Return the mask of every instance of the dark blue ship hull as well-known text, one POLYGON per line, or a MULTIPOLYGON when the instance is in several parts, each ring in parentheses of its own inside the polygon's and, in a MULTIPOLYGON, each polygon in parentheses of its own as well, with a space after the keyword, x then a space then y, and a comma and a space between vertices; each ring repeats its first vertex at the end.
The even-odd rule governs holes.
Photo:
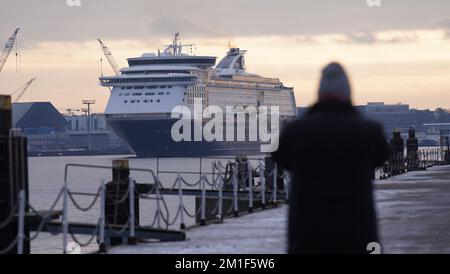
POLYGON ((188 157, 211 156, 233 155, 242 154, 256 155, 260 153, 260 143, 247 141, 243 142, 216 141, 212 142, 202 141, 187 141, 175 142, 171 135, 171 131, 172 125, 178 120, 168 118, 152 119, 114 118, 107 117, 108 124, 116 134, 128 144, 135 153, 137 157, 143 158, 156 157, 188 157))

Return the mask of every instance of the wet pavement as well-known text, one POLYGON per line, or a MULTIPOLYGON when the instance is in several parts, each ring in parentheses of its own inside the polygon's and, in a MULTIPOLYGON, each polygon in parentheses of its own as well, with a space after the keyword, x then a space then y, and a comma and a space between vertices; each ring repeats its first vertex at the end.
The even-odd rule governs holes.
POLYGON ((446 254, 450 253, 450 166, 436 166, 424 171, 412 172, 385 180, 375 182, 375 193, 378 215, 382 252, 386 254, 430 254, 446 254))

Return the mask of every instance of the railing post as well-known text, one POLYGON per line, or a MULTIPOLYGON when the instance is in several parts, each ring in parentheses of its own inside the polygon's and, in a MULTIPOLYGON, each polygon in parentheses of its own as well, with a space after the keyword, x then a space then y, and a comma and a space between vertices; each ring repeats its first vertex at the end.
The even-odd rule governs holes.
POLYGON ((159 176, 159 159, 161 158, 157 157, 157 164, 156 162, 157 166, 156 170, 157 169, 156 171, 158 173, 156 174, 158 178, 159 176))
POLYGON ((249 196, 249 208, 248 210, 251 214, 253 211, 253 171, 249 160, 248 169, 248 182, 249 188, 248 186, 249 196))
POLYGON ((284 179, 285 197, 286 203, 289 203, 290 188, 290 184, 289 179, 290 179, 289 175, 285 170, 284 175, 283 181, 284 179))
POLYGON ((201 188, 201 212, 200 225, 204 226, 205 224, 206 226, 206 191, 205 180, 206 180, 204 176, 202 176, 200 180, 201 188))
POLYGON ((136 244, 135 229, 135 202, 134 198, 135 192, 135 187, 133 178, 130 177, 129 182, 129 226, 130 234, 129 238, 128 243, 132 245, 136 244))
POLYGON ((233 170, 232 174, 233 188, 233 193, 234 213, 234 217, 238 217, 239 216, 238 199, 238 187, 237 172, 238 172, 237 168, 237 164, 235 164, 233 170))
POLYGON ((184 211, 183 194, 182 183, 181 176, 182 175, 178 174, 177 179, 178 188, 179 200, 180 219, 180 228, 181 230, 185 230, 186 228, 186 226, 184 222, 184 211))
POLYGON ((200 157, 199 160, 199 180, 201 180, 202 176, 202 157, 200 157))
POLYGON ((262 202, 262 209, 264 209, 266 208, 265 185, 265 178, 263 166, 262 160, 260 161, 259 172, 259 176, 261 188, 260 189, 261 196, 262 202))
POLYGON ((64 182, 63 197, 63 214, 62 218, 63 234, 63 253, 66 254, 67 252, 67 247, 68 243, 67 239, 68 229, 68 193, 69 189, 68 188, 68 183, 66 178, 64 182))
POLYGON ((18 237, 17 250, 17 254, 23 254, 24 240, 24 233, 25 213, 25 193, 22 189, 19 193, 19 202, 18 223, 18 237))
POLYGON ((273 203, 276 207, 277 203, 277 188, 278 172, 277 163, 274 163, 274 167, 272 173, 273 171, 273 180, 272 197, 273 203))
POLYGON ((220 168, 219 173, 219 178, 218 176, 219 182, 219 194, 218 192, 219 197, 218 212, 220 222, 221 221, 223 221, 223 185, 223 178, 222 171, 220 168))
POLYGON ((160 191, 159 186, 160 188, 159 181, 159 176, 158 179, 155 183, 156 183, 156 197, 157 205, 156 218, 158 228, 161 228, 160 219, 161 210, 160 205, 160 197, 161 199, 160 191))
POLYGON ((105 238, 105 199, 106 195, 104 194, 106 193, 105 182, 104 180, 101 180, 100 199, 100 220, 99 245, 99 252, 102 253, 106 253, 105 238))

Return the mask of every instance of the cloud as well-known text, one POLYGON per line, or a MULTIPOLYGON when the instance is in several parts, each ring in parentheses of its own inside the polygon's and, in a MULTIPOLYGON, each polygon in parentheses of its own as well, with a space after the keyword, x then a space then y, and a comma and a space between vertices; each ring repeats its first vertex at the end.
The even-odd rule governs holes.
POLYGON ((412 43, 418 41, 419 37, 414 31, 405 31, 385 32, 378 32, 363 31, 350 33, 344 35, 340 35, 332 40, 334 42, 340 44, 364 44, 368 45, 383 44, 389 44, 412 43))
POLYGON ((317 44, 318 42, 316 38, 314 36, 310 35, 303 35, 305 36, 300 36, 295 38, 295 42, 301 44, 317 44))
MULTIPOLYGON (((106 39, 126 40, 167 38, 175 31, 179 31, 192 38, 213 37, 262 36, 312 36, 335 33, 348 34, 348 41, 368 44, 378 42, 370 35, 380 31, 395 30, 410 30, 427 28, 426 23, 431 22, 437 18, 446 18, 450 9, 450 1, 446 0, 385 0, 381 8, 369 8, 364 0, 320 0, 315 1, 305 0, 180 0, 135 0, 131 1, 119 0, 82 0, 81 7, 68 7, 65 0, 45 0, 39 1, 16 0, 8 2, 8 12, 4 9, 0 11, 0 40, 5 40, 16 26, 23 27, 21 32, 27 43, 33 44, 39 41, 71 41, 90 40, 100 36, 106 39)), ((309 43, 313 41, 307 39, 299 42, 309 43)), ((396 38, 393 42, 401 41, 396 38)))
POLYGON ((350 43, 367 44, 373 44, 377 42, 378 42, 377 39, 374 34, 368 31, 363 31, 365 32, 357 32, 349 34, 346 35, 346 41, 350 43))
POLYGON ((224 33, 219 33, 217 27, 215 27, 211 24, 203 24, 184 18, 174 17, 163 17, 154 19, 153 21, 149 23, 149 31, 153 34, 157 36, 166 38, 176 32, 179 32, 183 34, 183 36, 205 37, 224 36, 224 33))
POLYGON ((435 21, 431 24, 431 28, 438 29, 450 29, 450 18, 446 18, 442 19, 435 21))
POLYGON ((443 37, 446 39, 450 39, 450 18, 446 18, 442 19, 435 21, 431 24, 431 28, 443 30, 443 37))

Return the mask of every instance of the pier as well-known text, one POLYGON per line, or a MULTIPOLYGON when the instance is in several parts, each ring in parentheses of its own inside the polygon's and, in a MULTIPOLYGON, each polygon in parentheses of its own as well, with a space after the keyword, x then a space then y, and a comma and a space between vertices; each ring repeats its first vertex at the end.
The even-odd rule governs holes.
MULTIPOLYGON (((277 165, 273 163, 270 157, 262 158, 248 158, 244 155, 233 158, 212 161, 211 172, 205 172, 201 170, 188 172, 161 170, 158 159, 156 171, 148 168, 130 168, 128 159, 113 160, 111 166, 80 164, 66 164, 61 188, 52 200, 50 208, 45 210, 36 209, 27 196, 27 188, 19 188, 10 196, 16 199, 2 224, 10 226, 12 235, 16 236, 14 240, 9 237, 3 237, 5 244, 0 253, 12 253, 22 254, 30 252, 29 244, 43 232, 62 237, 62 253, 71 253, 70 246, 77 245, 81 248, 97 244, 99 253, 108 252, 110 248, 119 245, 135 245, 146 241, 161 242, 186 240, 186 229, 222 222, 230 217, 236 217, 271 208, 275 208, 289 200, 290 176, 285 171, 277 169, 277 165), (79 191, 75 189, 73 180, 80 172, 88 174, 99 170, 112 172, 112 181, 93 181, 90 190, 79 191), (141 200, 150 202, 143 211, 151 209, 151 224, 140 224, 141 210, 141 200), (89 220, 81 222, 71 218, 74 211, 89 213, 89 220), (130 176, 131 172, 146 174, 146 179, 136 180, 130 176), (194 201, 193 208, 186 205, 185 199, 191 196, 194 201), (167 201, 171 197, 175 198, 176 202, 170 207, 167 201), (175 179, 162 178, 163 174, 173 175, 175 179), (84 235, 84 239, 80 240, 79 235, 84 235), (57 208, 62 202, 62 209, 57 208)), ((23 178, 28 178, 26 171, 23 178)))
MULTIPOLYGON (((98 252, 121 252, 119 245, 130 245, 122 250, 135 249, 132 253, 165 252, 178 245, 180 252, 206 252, 210 247, 217 246, 207 252, 240 253, 284 253, 286 249, 286 229, 288 204, 290 200, 291 176, 287 171, 280 169, 270 156, 250 157, 243 155, 221 158, 200 157, 196 170, 183 170, 183 164, 195 162, 193 157, 169 169, 163 166, 164 159, 156 158, 156 167, 130 167, 128 159, 114 159, 111 165, 99 165, 83 163, 68 163, 64 165, 64 175, 48 208, 38 208, 29 199, 28 157, 26 148, 27 140, 20 130, 11 129, 11 118, 10 97, 3 97, 3 116, 7 118, 1 124, 1 147, 5 154, 2 166, 6 171, 2 173, 1 222, 0 253, 25 254, 30 253, 31 242, 43 232, 61 236, 61 251, 68 254, 70 245, 75 244, 82 248, 94 245, 98 246, 98 252), (82 180, 91 182, 88 188, 76 189, 75 180, 81 174, 87 174, 82 180), (87 218, 81 221, 72 217, 74 211, 87 213, 87 218), (110 174, 93 179, 90 175, 102 170, 110 174), (145 224, 140 221, 144 211, 150 222, 145 224)), ((405 153, 403 142, 398 132, 394 132, 394 139, 391 143, 392 155, 385 165, 375 171, 375 194, 379 215, 380 234, 385 253, 435 252, 440 253, 450 252, 447 246, 450 242, 447 231, 450 221, 445 214, 449 208, 450 182, 449 151, 448 133, 444 132, 440 148, 419 150, 414 133, 411 129, 405 153)))
MULTIPOLYGON (((450 166, 434 166, 425 171, 416 171, 383 180, 375 180, 374 185, 380 238, 383 254, 404 254, 419 253, 446 254, 450 253, 450 200, 450 166)), ((186 233, 187 240, 183 242, 141 244, 137 246, 121 246, 112 248, 109 253, 118 254, 122 253, 147 254, 192 254, 219 253, 238 254, 243 253, 262 254, 267 253, 274 254, 287 252, 287 215, 288 205, 264 211, 254 214, 225 220, 223 224, 213 224, 208 226, 189 229, 186 233)))

